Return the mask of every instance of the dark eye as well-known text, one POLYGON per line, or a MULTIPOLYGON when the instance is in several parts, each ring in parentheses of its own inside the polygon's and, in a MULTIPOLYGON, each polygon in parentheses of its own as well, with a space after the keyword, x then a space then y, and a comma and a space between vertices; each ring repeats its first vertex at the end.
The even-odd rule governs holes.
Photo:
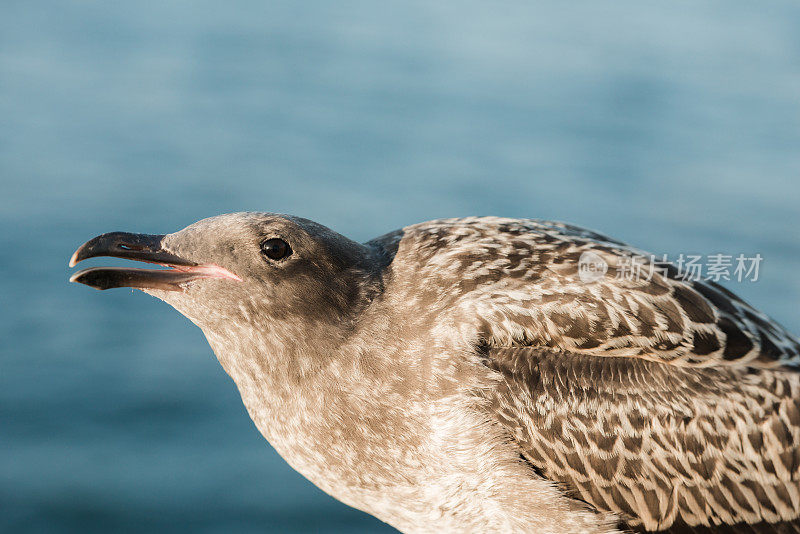
POLYGON ((289 256, 292 252, 291 248, 287 242, 279 238, 271 238, 261 242, 261 250, 267 257, 273 260, 280 260, 289 256))

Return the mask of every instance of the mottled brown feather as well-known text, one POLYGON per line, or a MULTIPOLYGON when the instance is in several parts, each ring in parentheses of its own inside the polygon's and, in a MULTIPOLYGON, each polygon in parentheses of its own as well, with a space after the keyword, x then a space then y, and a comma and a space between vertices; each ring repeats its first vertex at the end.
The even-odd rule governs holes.
POLYGON ((782 521, 798 518, 800 472, 796 459, 800 442, 800 427, 793 416, 800 401, 800 375, 792 371, 761 370, 749 373, 735 368, 691 368, 627 357, 599 357, 532 347, 486 348, 486 364, 502 374, 504 382, 491 398, 500 420, 517 439, 524 456, 547 477, 564 484, 566 492, 600 509, 619 513, 628 526, 662 531, 677 521, 688 526, 782 521), (763 437, 756 449, 747 437, 754 432, 763 437), (669 506, 677 498, 677 507, 669 506))
POLYGON ((437 280, 459 279, 459 291, 440 290, 439 302, 474 316, 475 342, 489 367, 502 374, 501 386, 488 395, 497 418, 504 424, 536 471, 561 484, 566 493, 601 510, 619 513, 627 528, 684 532, 794 532, 800 507, 799 445, 800 343, 778 324, 714 282, 687 279, 671 265, 664 274, 657 271, 648 279, 627 279, 621 275, 622 261, 631 255, 651 256, 593 231, 550 221, 471 218, 434 221, 406 228, 402 237, 405 250, 425 250, 416 274, 435 285, 437 280), (579 279, 577 265, 582 252, 593 251, 609 264, 606 276, 587 284, 579 279))

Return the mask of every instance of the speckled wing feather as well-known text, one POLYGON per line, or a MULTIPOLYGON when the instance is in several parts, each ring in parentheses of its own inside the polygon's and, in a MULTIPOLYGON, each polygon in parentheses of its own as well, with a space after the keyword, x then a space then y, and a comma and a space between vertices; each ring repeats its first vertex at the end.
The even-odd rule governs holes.
MULTIPOLYGON (((412 226, 370 242, 385 249, 403 248, 402 254, 419 257, 417 278, 442 281, 459 280, 459 287, 443 287, 440 300, 476 318, 481 339, 494 346, 536 346, 558 348, 591 355, 628 356, 689 366, 748 365, 767 368, 793 366, 800 364, 800 343, 781 326, 714 282, 687 280, 671 265, 665 275, 654 269, 650 277, 625 277, 626 262, 632 255, 651 256, 598 233, 562 223, 536 220, 477 217, 433 221, 412 226), (608 272, 599 280, 585 284, 578 276, 579 259, 584 252, 594 252, 608 264, 608 272)), ((649 272, 649 263, 642 267, 649 272)))
POLYGON ((632 255, 650 256, 590 230, 548 221, 489 218, 438 220, 409 227, 372 243, 390 252, 417 257, 416 275, 441 288, 428 290, 438 303, 452 310, 487 362, 503 378, 490 396, 496 415, 518 443, 522 455, 544 476, 560 483, 565 492, 602 510, 617 512, 631 529, 715 532, 714 525, 736 525, 734 532, 796 532, 800 501, 800 373, 800 343, 782 327, 715 283, 687 280, 675 269, 631 279, 622 275, 625 260, 632 255), (578 274, 579 257, 590 250, 607 262, 608 272, 598 281, 583 283, 578 274), (447 281, 460 280, 456 289, 447 281))
MULTIPOLYGON (((504 384, 492 398, 494 411, 518 443, 524 457, 546 477, 563 484, 565 492, 598 508, 618 513, 628 526, 660 531, 675 524, 688 531, 687 526, 769 522, 773 523, 796 519, 800 502, 800 410, 800 377, 796 372, 763 370, 750 372, 728 367, 681 367, 629 357, 598 357, 531 347, 487 348, 488 364, 504 376, 504 384)), ((783 532, 762 526, 760 532, 783 532)))

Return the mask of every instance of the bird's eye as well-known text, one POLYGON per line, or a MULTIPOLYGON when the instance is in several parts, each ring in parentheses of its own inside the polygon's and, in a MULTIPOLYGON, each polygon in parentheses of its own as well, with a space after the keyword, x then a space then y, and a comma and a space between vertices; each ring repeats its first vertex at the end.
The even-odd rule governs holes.
POLYGON ((261 250, 267 257, 273 260, 281 260, 291 255, 292 250, 287 242, 279 238, 271 238, 261 242, 261 250))

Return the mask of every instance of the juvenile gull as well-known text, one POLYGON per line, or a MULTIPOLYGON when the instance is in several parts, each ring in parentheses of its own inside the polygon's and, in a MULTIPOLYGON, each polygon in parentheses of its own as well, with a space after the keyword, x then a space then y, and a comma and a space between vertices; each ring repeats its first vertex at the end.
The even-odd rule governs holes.
POLYGON ((455 532, 608 533, 629 530, 687 532, 800 532, 800 343, 779 325, 715 283, 685 280, 674 267, 647 280, 617 277, 625 259, 642 252, 597 233, 557 222, 487 217, 440 220, 409 226, 361 245, 302 217, 240 212, 202 220, 172 235, 109 233, 90 240, 75 252, 69 266, 89 257, 110 256, 157 263, 171 269, 92 268, 75 273, 70 279, 97 288, 136 287, 167 302, 201 328, 223 367, 238 386, 244 404, 258 429, 287 462, 327 493, 406 532, 455 532), (596 280, 580 281, 579 256, 589 250, 609 266, 596 280))

